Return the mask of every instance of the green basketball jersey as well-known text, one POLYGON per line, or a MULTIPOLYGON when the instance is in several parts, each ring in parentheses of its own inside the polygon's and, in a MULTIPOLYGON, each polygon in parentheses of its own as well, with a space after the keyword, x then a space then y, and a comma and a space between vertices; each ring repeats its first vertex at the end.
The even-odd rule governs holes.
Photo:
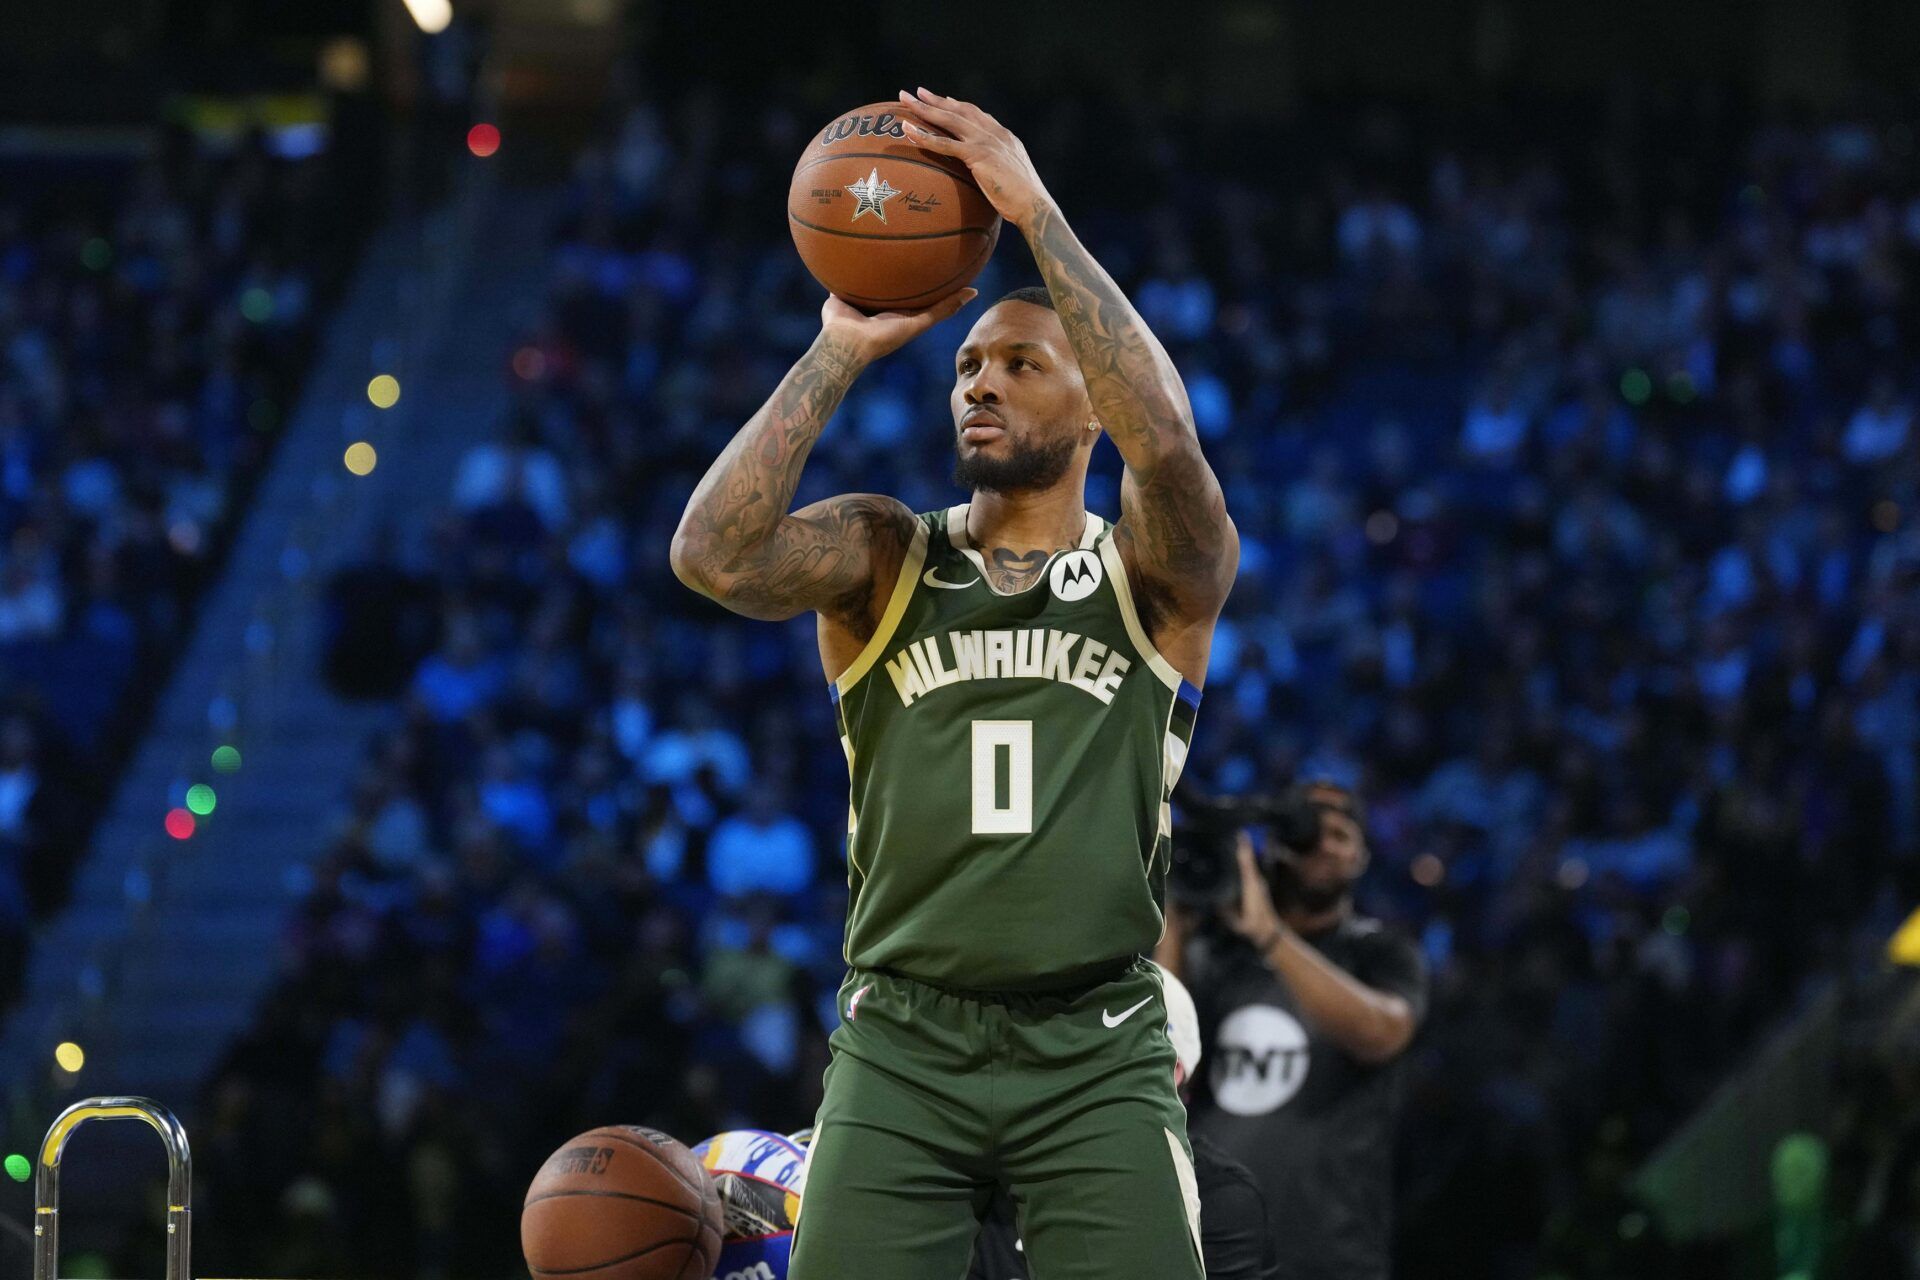
POLYGON ((847 845, 851 899, 845 939, 846 961, 956 988, 1007 991, 1058 986, 1120 957, 1150 952, 1159 936, 1170 832, 1168 798, 1185 757, 1201 695, 1154 648, 1142 628, 1108 522, 1091 513, 1078 547, 1055 552, 1034 585, 1005 595, 990 586, 979 551, 968 544, 964 504, 921 515, 881 623, 860 655, 831 688, 851 781, 847 845))

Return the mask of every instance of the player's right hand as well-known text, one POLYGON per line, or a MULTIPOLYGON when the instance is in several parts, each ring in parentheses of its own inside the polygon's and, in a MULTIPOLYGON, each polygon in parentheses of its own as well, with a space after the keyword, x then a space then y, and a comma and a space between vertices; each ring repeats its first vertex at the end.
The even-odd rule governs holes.
POLYGON ((928 307, 912 311, 888 311, 867 315, 831 293, 822 307, 822 331, 839 336, 869 361, 888 355, 936 324, 950 317, 978 295, 976 289, 964 288, 928 307))

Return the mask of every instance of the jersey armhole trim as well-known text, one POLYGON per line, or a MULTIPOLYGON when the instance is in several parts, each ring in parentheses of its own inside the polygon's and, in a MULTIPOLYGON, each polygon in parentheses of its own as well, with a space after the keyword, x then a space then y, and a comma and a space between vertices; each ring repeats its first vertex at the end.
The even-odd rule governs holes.
POLYGON ((929 527, 926 521, 916 517, 915 530, 882 618, 868 642, 854 662, 831 683, 830 692, 842 696, 849 692, 872 667, 892 637, 910 600, 927 554, 929 527))
POLYGON ((1147 635, 1136 610, 1125 565, 1114 545, 1112 538, 1108 537, 1100 543, 1100 553, 1115 594, 1130 641, 1145 658, 1157 677, 1171 690, 1178 693, 1184 678, 1156 649, 1147 635))

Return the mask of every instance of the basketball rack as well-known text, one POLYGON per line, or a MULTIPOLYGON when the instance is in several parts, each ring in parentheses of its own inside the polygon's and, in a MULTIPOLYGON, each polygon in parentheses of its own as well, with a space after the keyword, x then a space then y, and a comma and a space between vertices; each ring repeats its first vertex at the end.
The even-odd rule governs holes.
POLYGON ((79 1126, 96 1120, 133 1119, 144 1121, 158 1133, 165 1147, 169 1166, 165 1280, 190 1280, 190 1217, 191 1157, 186 1132, 172 1112, 153 1100, 137 1097, 107 1096, 82 1100, 63 1111, 50 1127, 40 1151, 35 1180, 33 1280, 57 1280, 60 1164, 67 1141, 79 1126))

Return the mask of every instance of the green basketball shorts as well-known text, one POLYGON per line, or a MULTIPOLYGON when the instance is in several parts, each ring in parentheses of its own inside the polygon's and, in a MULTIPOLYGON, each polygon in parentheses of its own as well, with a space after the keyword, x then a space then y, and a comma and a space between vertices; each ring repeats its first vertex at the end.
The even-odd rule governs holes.
POLYGON ((830 1039, 832 1056, 807 1164, 789 1274, 792 1280, 963 1280, 980 1219, 997 1184, 1009 1187, 1031 1273, 1046 1280, 1202 1280, 1198 1233, 1199 1206, 1159 971, 1142 958, 1089 985, 1058 993, 956 992, 882 971, 851 970, 839 993, 841 1023, 830 1039))

